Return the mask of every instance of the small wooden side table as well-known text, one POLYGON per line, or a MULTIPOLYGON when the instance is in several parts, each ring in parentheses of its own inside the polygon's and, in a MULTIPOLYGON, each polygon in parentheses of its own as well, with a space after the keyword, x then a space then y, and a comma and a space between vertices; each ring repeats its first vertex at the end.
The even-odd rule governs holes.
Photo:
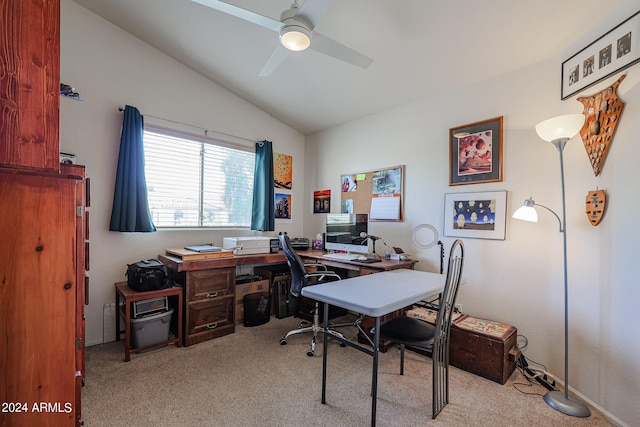
POLYGON ((120 300, 124 299, 125 315, 125 362, 130 361, 130 354, 139 352, 165 344, 176 343, 177 347, 182 347, 183 332, 183 328, 182 324, 183 318, 182 312, 183 308, 183 287, 172 287, 160 290, 141 292, 134 291, 128 287, 127 282, 115 282, 116 296, 116 306, 117 310, 116 317, 116 341, 120 340, 121 327, 120 322, 120 300), (177 324, 177 331, 176 338, 142 347, 134 349, 131 348, 131 302, 156 298, 164 296, 177 296, 178 301, 177 324))

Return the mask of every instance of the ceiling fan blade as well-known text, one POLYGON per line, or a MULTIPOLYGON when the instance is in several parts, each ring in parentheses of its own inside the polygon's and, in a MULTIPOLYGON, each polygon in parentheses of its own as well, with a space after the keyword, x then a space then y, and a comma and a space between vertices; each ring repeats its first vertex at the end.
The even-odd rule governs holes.
POLYGON ((274 51, 262 69, 259 74, 260 77, 266 77, 270 75, 276 68, 282 64, 287 57, 290 51, 283 47, 282 45, 278 44, 274 51))
POLYGON ((249 11, 219 0, 191 0, 191 1, 231 15, 269 29, 278 32, 282 26, 281 22, 277 20, 249 11))
POLYGON ((310 25, 310 30, 314 29, 329 9, 332 3, 332 0, 306 0, 302 6, 299 9, 296 15, 298 17, 303 17, 310 25))
POLYGON ((312 42, 309 48, 324 54, 365 69, 373 62, 373 59, 361 54, 360 53, 321 34, 314 31, 312 42))

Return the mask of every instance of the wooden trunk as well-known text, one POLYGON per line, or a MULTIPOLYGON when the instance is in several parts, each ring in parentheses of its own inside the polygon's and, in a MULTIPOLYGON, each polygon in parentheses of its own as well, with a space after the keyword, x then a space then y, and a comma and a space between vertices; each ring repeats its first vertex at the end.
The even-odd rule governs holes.
POLYGON ((514 326, 503 325, 495 322, 464 316, 452 325, 450 339, 450 364, 467 371, 504 385, 515 369, 515 361, 519 353, 517 346, 517 330, 514 326))

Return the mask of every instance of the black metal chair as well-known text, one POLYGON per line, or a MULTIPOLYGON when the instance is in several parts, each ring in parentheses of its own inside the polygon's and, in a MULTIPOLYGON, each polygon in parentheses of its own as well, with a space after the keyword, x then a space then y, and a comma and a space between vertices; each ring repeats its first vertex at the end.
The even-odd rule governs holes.
POLYGON ((463 267, 464 247, 460 240, 456 240, 451 247, 445 286, 439 301, 439 306, 435 325, 419 319, 401 316, 390 319, 380 325, 380 338, 399 344, 401 353, 400 362, 400 374, 404 375, 404 355, 405 347, 414 348, 432 352, 432 416, 434 420, 449 401, 449 340, 451 323, 463 267))
MULTIPOLYGON (((341 279, 337 273, 327 270, 325 265, 317 263, 304 263, 291 245, 290 239, 286 233, 280 233, 280 239, 281 245, 288 265, 291 273, 291 281, 290 296, 297 298, 301 298, 301 291, 303 287, 341 279), (319 271, 307 271, 307 267, 314 267, 319 271)), ((307 353, 308 357, 314 355, 318 332, 323 332, 324 328, 320 323, 320 318, 319 303, 315 301, 313 312, 313 322, 304 321, 296 328, 286 333, 280 341, 281 346, 287 344, 287 339, 293 335, 309 332, 313 334, 310 349, 307 353)), ((330 324, 329 327, 333 333, 344 337, 341 333, 335 330, 335 328, 346 326, 354 326, 353 322, 344 324, 330 324)))

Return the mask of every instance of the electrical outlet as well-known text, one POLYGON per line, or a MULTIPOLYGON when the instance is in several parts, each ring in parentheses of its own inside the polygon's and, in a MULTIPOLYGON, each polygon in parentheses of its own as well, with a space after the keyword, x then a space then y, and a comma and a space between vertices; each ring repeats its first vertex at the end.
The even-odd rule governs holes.
POLYGON ((454 311, 459 312, 457 313, 462 313, 462 305, 460 304, 456 304, 454 307, 454 311))

